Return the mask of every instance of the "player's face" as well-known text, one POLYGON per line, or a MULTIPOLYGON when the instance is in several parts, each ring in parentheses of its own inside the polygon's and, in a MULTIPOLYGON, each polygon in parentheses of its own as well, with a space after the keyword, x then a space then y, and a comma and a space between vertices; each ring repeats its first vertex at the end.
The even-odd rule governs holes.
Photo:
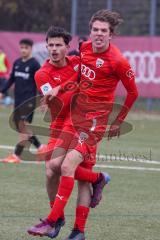
POLYGON ((58 64, 64 61, 68 50, 68 45, 66 45, 62 37, 56 37, 52 38, 49 38, 47 43, 47 47, 50 59, 53 63, 58 64))
POLYGON ((104 22, 97 20, 92 24, 92 26, 90 36, 92 43, 93 50, 98 51, 96 52, 101 52, 106 50, 108 46, 109 42, 112 37, 112 35, 110 31, 110 26, 108 22, 104 22))
POLYGON ((20 53, 22 58, 26 59, 30 57, 32 53, 32 47, 28 45, 24 44, 20 44, 20 53))

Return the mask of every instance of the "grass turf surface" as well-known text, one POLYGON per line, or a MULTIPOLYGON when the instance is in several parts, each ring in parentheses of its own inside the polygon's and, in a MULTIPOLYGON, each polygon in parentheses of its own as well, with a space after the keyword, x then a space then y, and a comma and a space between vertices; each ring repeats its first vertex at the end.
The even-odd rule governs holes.
MULTIPOLYGON (((107 170, 112 175, 112 180, 108 190, 105 189, 102 202, 96 209, 92 210, 87 224, 86 235, 86 239, 95 240, 102 240, 107 239, 114 240, 118 239, 129 240, 137 240, 141 239, 150 240, 159 240, 160 206, 159 177, 159 173, 153 172, 146 172, 112 169, 107 170)), ((0 235, 0 239, 7 240, 35 239, 34 237, 30 237, 26 232, 26 228, 38 222, 39 217, 44 217, 49 211, 48 201, 45 190, 44 165, 22 164, 18 165, 6 164, 0 163, 0 174, 1 178, 0 185, 0 222, 1 226, 0 235)), ((65 226, 57 239, 63 239, 70 231, 73 225, 74 215, 74 210, 76 199, 76 187, 66 211, 66 226, 65 226)))
MULTIPOLYGON (((112 178, 109 189, 104 190, 103 201, 96 209, 92 210, 87 224, 86 235, 86 239, 91 240, 144 240, 159 240, 160 232, 159 228, 160 224, 160 193, 159 188, 160 172, 150 171, 123 170, 121 169, 107 169, 112 178)), ((42 239, 40 238, 30 237, 26 232, 26 228, 36 223, 39 217, 43 217, 48 213, 49 209, 47 195, 45 191, 45 182, 44 165, 22 164, 18 165, 6 164, 0 163, 0 232, 0 240, 15 240, 42 239)), ((119 154, 119 151, 127 155, 137 156, 144 155, 149 157, 149 153, 150 149, 152 160, 160 160, 158 130, 160 129, 159 124, 160 119, 157 115, 153 116, 137 113, 139 114, 131 114, 129 120, 134 126, 133 131, 121 137, 120 139, 109 142, 105 139, 101 145, 100 153, 107 154, 119 154)), ((17 134, 8 126, 8 117, 11 109, 1 109, 0 137, 0 145, 15 145, 17 141, 17 134)), ((66 209, 66 224, 62 231, 57 239, 62 239, 68 235, 73 226, 74 218, 74 211, 76 200, 76 186, 72 197, 66 209)), ((130 162, 114 161, 111 163, 103 160, 103 164, 109 165, 132 166, 141 166, 159 168, 159 165, 130 162)), ((5 157, 9 150, 0 149, 0 158, 5 157)), ((39 114, 35 118, 35 122, 41 124, 39 114)), ((47 138, 41 137, 42 142, 47 138)), ((104 169, 97 168, 98 171, 104 169)))

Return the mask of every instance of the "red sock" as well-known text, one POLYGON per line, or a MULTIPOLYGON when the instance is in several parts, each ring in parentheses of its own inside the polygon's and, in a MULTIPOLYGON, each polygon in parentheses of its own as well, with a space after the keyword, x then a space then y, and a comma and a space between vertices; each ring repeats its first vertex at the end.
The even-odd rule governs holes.
POLYGON ((54 204, 54 201, 50 201, 50 206, 51 210, 54 204))
POLYGON ((85 181, 93 183, 96 182, 99 177, 99 174, 101 173, 93 172, 93 171, 80 166, 78 166, 75 172, 75 179, 78 180, 85 181))
POLYGON ((82 232, 84 232, 85 227, 89 212, 90 208, 89 210, 89 207, 82 206, 78 206, 76 209, 76 218, 74 226, 74 228, 80 230, 82 232))
MULTIPOLYGON (((60 218, 64 220, 65 218, 64 211, 63 211, 60 217, 60 218)), ((53 206, 55 201, 50 201, 50 208, 52 209, 53 206)))
POLYGON ((69 198, 72 192, 74 185, 74 179, 73 177, 63 176, 62 175, 61 180, 59 186, 57 195, 56 196, 54 204, 49 215, 48 216, 48 220, 52 222, 56 222, 63 212, 65 205, 66 205, 69 198))

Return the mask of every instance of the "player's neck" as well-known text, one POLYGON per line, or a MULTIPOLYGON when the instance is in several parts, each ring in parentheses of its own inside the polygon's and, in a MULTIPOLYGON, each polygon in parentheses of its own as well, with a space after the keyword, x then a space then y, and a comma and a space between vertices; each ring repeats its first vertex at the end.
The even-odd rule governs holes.
POLYGON ((61 68, 66 66, 67 65, 67 61, 65 57, 64 59, 62 59, 59 61, 52 61, 50 58, 49 63, 55 66, 56 67, 61 68))
POLYGON ((22 57, 22 61, 25 62, 32 58, 32 55, 30 55, 26 57, 22 57))
POLYGON ((97 48, 92 45, 93 52, 96 53, 103 53, 104 52, 109 48, 110 42, 108 42, 105 46, 101 48, 97 48))

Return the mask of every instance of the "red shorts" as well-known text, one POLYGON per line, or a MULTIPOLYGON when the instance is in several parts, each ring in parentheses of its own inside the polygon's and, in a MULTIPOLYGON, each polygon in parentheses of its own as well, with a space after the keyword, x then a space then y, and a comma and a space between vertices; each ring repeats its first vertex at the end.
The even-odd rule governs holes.
POLYGON ((80 165, 86 168, 87 168, 91 169, 95 164, 96 160, 96 156, 97 144, 91 146, 86 143, 87 142, 83 140, 83 137, 81 140, 79 134, 76 132, 72 125, 67 123, 68 124, 64 125, 60 130, 60 128, 56 128, 51 130, 50 138, 48 142, 47 149, 48 147, 47 153, 46 160, 50 160, 53 152, 56 148, 62 148, 68 151, 68 149, 74 149, 81 153, 83 157, 84 160, 80 165))
POLYGON ((103 103, 105 104, 99 103, 90 103, 86 101, 86 96, 82 94, 77 96, 76 105, 72 106, 71 110, 70 115, 65 121, 61 128, 57 130, 56 125, 54 130, 52 131, 50 139, 48 145, 49 150, 53 150, 57 148, 62 148, 68 151, 68 149, 74 149, 81 153, 84 159, 83 164, 95 165, 96 159, 96 155, 97 145, 102 139, 105 135, 106 127, 107 127, 108 117, 111 111, 112 107, 112 103, 103 103))

